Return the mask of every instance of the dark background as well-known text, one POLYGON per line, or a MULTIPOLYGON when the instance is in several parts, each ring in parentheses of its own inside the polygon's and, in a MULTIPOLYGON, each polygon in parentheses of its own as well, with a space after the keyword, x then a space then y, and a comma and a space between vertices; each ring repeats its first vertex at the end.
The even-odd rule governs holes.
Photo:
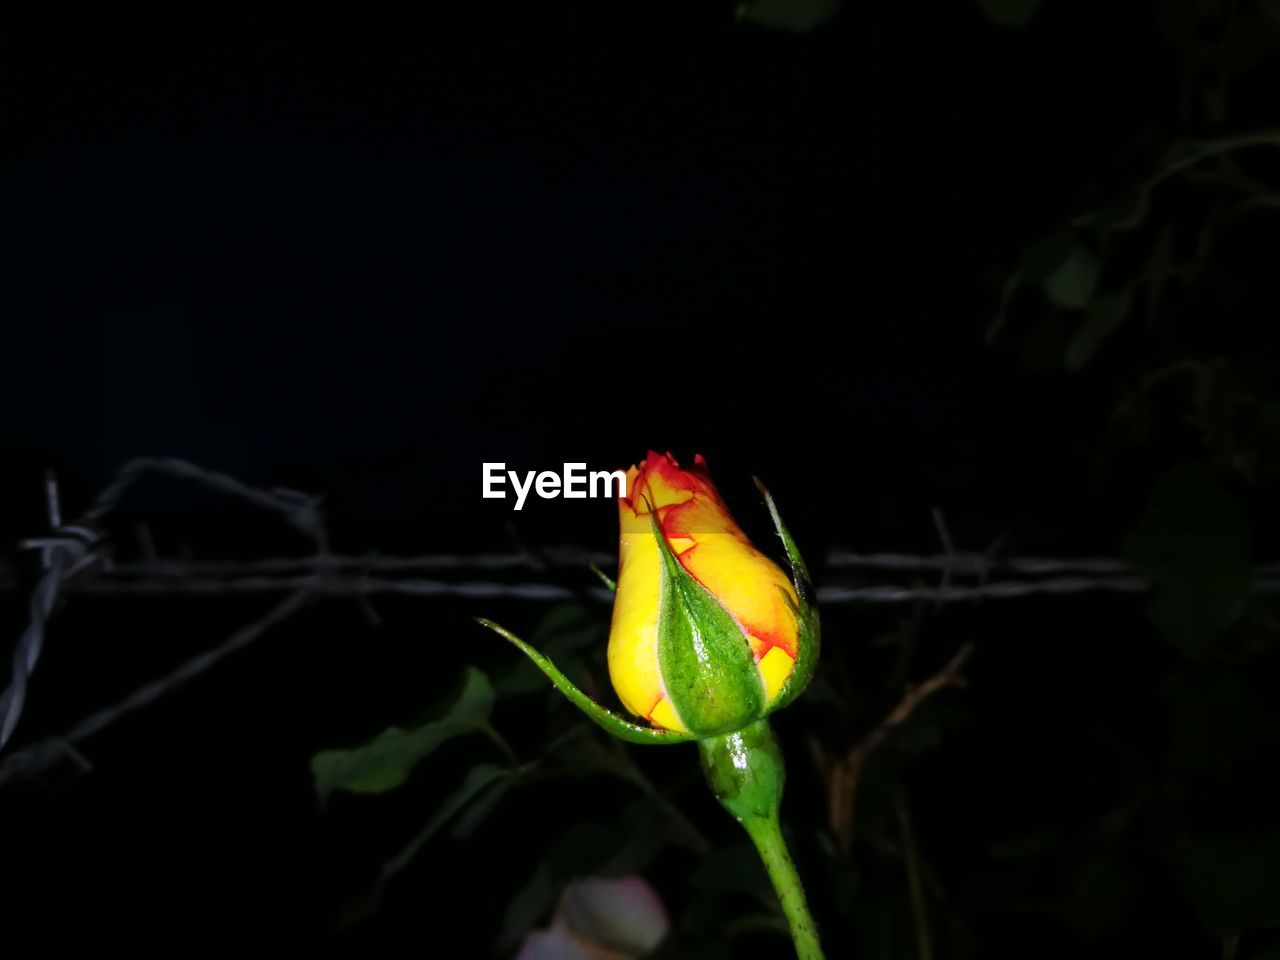
MULTIPOLYGON (((1261 786, 1277 757, 1275 615, 1221 571, 1276 558, 1275 229, 1266 200, 1240 214, 1222 198, 1279 197, 1272 143, 1164 183, 1135 229, 1061 228, 1073 218, 1124 201, 1183 144, 1239 136, 1274 124, 1279 29, 1268 4, 1044 2, 1024 28, 993 23, 977 3, 854 5, 807 32, 761 22, 764 8, 700 3, 432 8, 411 19, 330 7, 199 16, 157 10, 7 14, 0 38, 4 140, 0 177, 0 309, 5 321, 3 530, 8 544, 43 532, 42 471, 55 468, 70 517, 133 455, 178 455, 255 484, 322 492, 336 550, 463 553, 569 543, 610 551, 614 509, 601 501, 482 501, 480 463, 553 470, 567 460, 615 470, 656 449, 706 457, 742 524, 763 544, 770 534, 749 477, 767 480, 823 583, 845 582, 820 563, 826 549, 939 551, 930 508, 941 507, 961 547, 1059 555, 1129 555, 1167 578, 1156 598, 1076 596, 933 608, 844 607, 828 612, 825 689, 777 721, 793 768, 785 811, 832 956, 919 956, 888 796, 909 795, 931 886, 935 956, 1268 956, 1280 914, 1274 796, 1261 786), (943 694, 912 740, 890 747, 851 854, 828 863, 823 789, 805 741, 843 750, 968 639, 978 643, 968 691, 943 694), (1039 293, 1064 237, 1092 247, 1103 265, 1101 290, 1135 290, 1130 313, 1081 370, 1064 370, 1063 351, 1090 315, 1039 293), (1205 364, 1209 380, 1143 392, 1142 383, 1178 361, 1205 364), (1167 229, 1179 272, 1160 299, 1146 285, 1167 229), (1013 271, 1025 277, 998 336, 984 337, 1013 271), (1170 591, 1211 613, 1160 608, 1170 591)), ((409 948, 429 956, 486 956, 506 908, 555 832, 635 799, 614 783, 544 784, 510 796, 473 836, 433 843, 363 924, 335 920, 483 747, 450 744, 398 794, 317 804, 309 756, 428 714, 470 662, 500 672, 514 654, 467 619, 487 614, 528 635, 546 611, 534 603, 378 600, 379 629, 349 600, 324 600, 248 651, 83 746, 96 768, 4 787, 0 803, 8 923, 64 944, 245 942, 409 948)), ((76 598, 56 615, 15 745, 56 731, 261 614, 267 599, 76 598)), ((137 556, 134 521, 147 520, 161 553, 245 559, 307 549, 272 519, 171 482, 146 480, 109 526, 117 556, 137 556)), ((636 758, 719 846, 738 839, 676 756, 636 758)), ((541 725, 569 720, 501 701, 494 720, 524 757, 540 751, 541 725)), ((781 938, 729 939, 696 917, 687 931, 741 956, 785 956, 781 938)), ((689 854, 661 854, 647 873, 678 915, 689 854)), ((8 636, 21 631, 34 558, 14 552, 20 575, 5 603, 8 636)), ((585 572, 555 571, 599 624, 585 572)))

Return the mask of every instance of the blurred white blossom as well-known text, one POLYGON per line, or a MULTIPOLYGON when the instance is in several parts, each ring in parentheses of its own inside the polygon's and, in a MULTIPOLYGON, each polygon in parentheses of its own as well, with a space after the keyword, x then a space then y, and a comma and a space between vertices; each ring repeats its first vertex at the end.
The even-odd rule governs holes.
POLYGON ((653 887, 640 877, 635 875, 618 878, 592 877, 573 881, 563 891, 550 928, 530 933, 515 960, 635 960, 653 951, 668 932, 670 924, 666 910, 653 887))

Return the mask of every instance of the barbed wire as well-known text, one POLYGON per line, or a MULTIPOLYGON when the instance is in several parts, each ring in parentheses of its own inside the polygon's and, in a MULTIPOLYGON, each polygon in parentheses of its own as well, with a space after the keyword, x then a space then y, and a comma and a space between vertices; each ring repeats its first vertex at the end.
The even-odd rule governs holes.
POLYGON ((28 622, 13 650, 10 684, 0 693, 0 751, 9 742, 24 709, 30 679, 44 647, 46 625, 61 592, 77 575, 102 559, 99 525, 118 505, 125 492, 144 474, 159 473, 191 481, 280 514, 286 522, 308 537, 318 552, 328 551, 328 539, 319 510, 320 499, 282 488, 268 490, 252 487, 230 476, 176 458, 140 457, 126 463, 112 483, 98 495, 79 523, 63 526, 56 477, 50 472, 46 477, 46 497, 50 535, 26 540, 19 545, 24 549, 42 550, 42 574, 31 594, 28 622))
MULTIPOLYGON (((27 624, 15 645, 9 686, 0 693, 0 752, 9 741, 22 714, 33 672, 45 643, 47 624, 60 597, 72 594, 107 596, 208 596, 289 594, 263 616, 161 677, 140 686, 115 705, 90 713, 62 736, 45 738, 8 755, 0 764, 0 783, 39 773, 69 758, 86 770, 90 765, 76 746, 125 715, 151 703, 245 647, 319 597, 355 597, 375 624, 378 619, 367 599, 375 595, 542 602, 585 600, 608 603, 613 595, 601 586, 412 577, 414 573, 474 571, 499 572, 607 567, 615 556, 570 545, 469 555, 449 553, 414 556, 333 554, 318 497, 285 488, 259 488, 177 458, 143 457, 129 461, 76 524, 63 525, 56 478, 46 477, 49 536, 24 540, 20 547, 41 550, 41 573, 31 593, 27 624), (185 480, 274 513, 309 540, 311 554, 229 562, 157 557, 146 527, 138 529, 145 560, 117 564, 103 548, 100 525, 141 477, 151 472, 185 480)), ((819 604, 865 604, 948 603, 1099 592, 1137 594, 1150 590, 1151 577, 1117 558, 1003 557, 994 546, 980 553, 956 551, 941 511, 934 509, 933 516, 944 554, 860 553, 837 547, 826 555, 826 570, 916 575, 912 584, 821 584, 816 591, 819 604), (937 584, 919 584, 919 574, 938 574, 937 584), (991 575, 1008 573, 1022 579, 990 580, 991 575), (973 585, 952 582, 966 576, 979 580, 973 585)), ((1250 590, 1259 595, 1280 595, 1280 562, 1257 567, 1250 590)), ((20 580, 13 567, 0 567, 0 588, 14 589, 20 580)))
MULTIPOLYGON (((359 557, 336 557, 307 560, 280 559, 266 562, 295 573, 240 575, 257 564, 183 564, 177 561, 164 561, 154 570, 140 563, 76 582, 67 592, 103 596, 211 596, 284 592, 305 589, 319 595, 341 597, 357 595, 396 594, 419 597, 545 601, 590 600, 610 603, 613 593, 602 587, 541 583, 377 577, 365 571, 388 568, 376 562, 364 565, 359 557)), ((885 585, 854 586, 827 584, 817 587, 817 600, 823 604, 896 604, 932 601, 944 603, 1086 593, 1142 593, 1150 589, 1151 579, 1130 569, 1126 575, 1106 576, 1069 575, 1030 580, 1008 580, 966 585, 885 585)), ((1280 593, 1280 578, 1260 575, 1253 582, 1252 591, 1260 596, 1280 593)), ((418 558, 396 558, 395 569, 419 570, 418 558)))
MULTIPOLYGON (((323 566, 337 573, 353 570, 368 572, 403 574, 434 571, 507 571, 524 569, 608 567, 617 555, 565 545, 539 548, 536 556, 527 552, 507 552, 397 556, 376 554, 264 558, 239 561, 206 561, 172 558, 123 563, 103 559, 98 571, 109 576, 111 586, 85 581, 71 585, 71 592, 131 593, 124 583, 134 580, 187 580, 246 578, 307 573, 323 566)), ((927 555, 890 553, 859 553, 835 547, 826 554, 825 567, 828 571, 873 570, 892 573, 949 572, 956 576, 986 576, 1001 572, 1030 577, 1069 575, 1094 578, 1142 576, 1136 567, 1114 558, 1003 557, 971 552, 927 555)), ((0 561, 0 589, 14 589, 18 584, 17 570, 0 561)), ((1280 562, 1257 566, 1255 574, 1262 578, 1280 577, 1280 562)), ((41 538, 23 542, 33 546, 45 543, 41 538)), ((192 592, 207 592, 201 587, 192 592)))
MULTIPOLYGON (((286 557, 233 561, 206 561, 172 558, 123 563, 103 559, 95 578, 86 578, 70 586, 71 592, 130 593, 129 583, 142 580, 162 582, 245 579, 306 574, 322 567, 337 573, 350 572, 401 574, 436 571, 504 571, 535 568, 535 560, 522 553, 492 553, 471 555, 441 554, 406 556, 329 554, 322 557, 286 557)), ((949 571, 955 576, 989 576, 1000 571, 1030 577, 1066 575, 1094 578, 1142 576, 1138 569, 1119 560, 1103 558, 1064 559, 1041 557, 992 558, 976 553, 917 555, 886 553, 859 554, 835 548, 827 554, 825 567, 828 571, 869 570, 902 574, 949 571)), ((591 565, 609 566, 617 556, 570 547, 544 548, 550 567, 586 569, 591 565)), ((13 567, 0 564, 0 589, 14 589, 19 581, 13 567)), ((1280 564, 1272 563, 1255 568, 1258 577, 1280 577, 1280 564)), ((37 539, 24 542, 35 546, 45 541, 37 539)), ((182 592, 181 586, 173 586, 168 592, 182 592)))

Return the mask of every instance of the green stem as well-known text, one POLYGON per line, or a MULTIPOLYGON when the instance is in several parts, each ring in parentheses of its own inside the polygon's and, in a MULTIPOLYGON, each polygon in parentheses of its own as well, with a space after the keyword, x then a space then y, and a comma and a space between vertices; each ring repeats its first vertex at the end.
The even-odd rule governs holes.
POLYGON ((810 913, 802 884, 790 855, 776 818, 743 820, 743 824, 761 856, 787 920, 798 958, 802 960, 823 960, 823 955, 815 924, 810 913))
POLYGON ((767 722, 760 720, 739 731, 698 741, 704 772, 713 793, 724 807, 742 824, 759 852, 786 917, 799 960, 824 960, 815 924, 809 911, 803 887, 782 835, 778 815, 785 776, 783 758, 767 722))

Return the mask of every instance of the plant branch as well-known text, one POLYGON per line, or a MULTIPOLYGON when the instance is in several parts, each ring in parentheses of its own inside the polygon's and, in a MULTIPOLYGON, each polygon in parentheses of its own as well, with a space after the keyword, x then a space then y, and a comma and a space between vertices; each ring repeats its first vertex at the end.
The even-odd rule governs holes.
POLYGON ((966 681, 961 671, 973 652, 973 643, 965 643, 942 669, 917 686, 907 688, 899 702, 887 716, 842 756, 827 761, 828 812, 829 823, 841 852, 847 854, 852 846, 855 801, 860 779, 868 758, 888 737, 910 717, 923 701, 944 688, 965 686, 966 681))
POLYGON ((917 947, 917 960, 932 960, 932 943, 928 920, 922 873, 909 812, 904 795, 899 791, 895 798, 896 813, 900 826, 917 947))

